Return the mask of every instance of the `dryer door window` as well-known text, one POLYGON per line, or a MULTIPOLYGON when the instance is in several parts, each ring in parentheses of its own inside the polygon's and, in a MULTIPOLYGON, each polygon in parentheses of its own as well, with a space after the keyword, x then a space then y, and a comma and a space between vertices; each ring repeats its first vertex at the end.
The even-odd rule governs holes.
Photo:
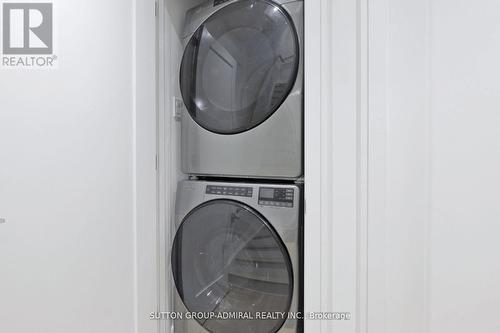
POLYGON ((277 332, 286 320, 286 316, 282 318, 258 319, 255 314, 263 312, 267 314, 288 313, 291 305, 293 290, 293 275, 290 258, 286 249, 280 238, 270 225, 260 214, 244 204, 228 200, 216 200, 204 204, 193 210, 184 220, 177 232, 172 249, 172 272, 177 290, 188 311, 196 313, 215 314, 220 317, 197 318, 198 323, 211 333, 226 333, 277 332), (242 318, 220 319, 230 314, 237 315, 242 318))
POLYGON ((282 7, 267 0, 251 0, 232 3, 221 9, 206 20, 196 31, 186 47, 182 61, 180 79, 182 96, 192 118, 201 126, 210 131, 221 134, 234 134, 246 131, 262 123, 276 111, 289 94, 296 80, 299 63, 299 50, 297 34, 292 21, 287 12, 282 7))

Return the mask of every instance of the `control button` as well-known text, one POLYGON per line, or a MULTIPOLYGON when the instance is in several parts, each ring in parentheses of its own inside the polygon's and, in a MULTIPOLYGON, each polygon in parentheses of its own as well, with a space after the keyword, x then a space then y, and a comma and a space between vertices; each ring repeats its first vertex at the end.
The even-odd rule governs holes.
POLYGON ((253 195, 253 188, 244 187, 224 186, 220 186, 208 185, 206 188, 206 194, 221 195, 237 196, 248 197, 252 197, 253 195))

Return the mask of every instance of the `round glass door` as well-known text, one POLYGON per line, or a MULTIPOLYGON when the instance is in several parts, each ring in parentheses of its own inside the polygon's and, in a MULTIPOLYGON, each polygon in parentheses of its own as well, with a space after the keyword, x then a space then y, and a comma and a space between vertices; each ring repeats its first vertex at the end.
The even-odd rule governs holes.
POLYGON ((187 108, 192 118, 201 126, 210 131, 221 134, 234 134, 246 131, 262 123, 276 111, 289 94, 296 80, 299 63, 299 50, 297 33, 287 12, 280 6, 268 0, 246 0, 233 3, 221 9, 206 20, 193 35, 186 47, 182 61, 180 75, 181 92, 187 108))
POLYGON ((174 280, 179 294, 189 312, 203 314, 204 318, 195 318, 202 327, 213 333, 273 333, 278 331, 286 320, 286 316, 264 319, 258 318, 257 313, 264 313, 272 315, 279 313, 288 313, 291 304, 293 291, 293 278, 291 262, 285 247, 280 238, 260 214, 244 204, 228 200, 215 200, 204 204, 196 208, 186 217, 177 231, 172 250, 172 268, 174 280))

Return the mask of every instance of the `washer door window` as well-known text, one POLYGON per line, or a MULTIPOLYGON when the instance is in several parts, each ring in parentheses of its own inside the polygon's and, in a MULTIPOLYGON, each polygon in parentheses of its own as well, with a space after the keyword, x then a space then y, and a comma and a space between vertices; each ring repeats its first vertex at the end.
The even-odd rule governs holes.
POLYGON ((206 314, 206 318, 196 318, 199 324, 212 333, 274 333, 280 329, 287 318, 262 319, 256 318, 256 313, 265 313, 273 316, 279 313, 288 313, 291 305, 293 290, 293 278, 291 262, 285 247, 280 238, 260 214, 244 204, 227 200, 216 200, 204 204, 193 210, 184 220, 177 232, 172 249, 172 269, 176 288, 189 312, 206 314), (228 314, 242 317, 240 318, 228 318, 228 314), (216 316, 209 318, 210 312, 216 316))
POLYGON ((186 47, 181 66, 181 90, 184 101, 191 116, 199 125, 210 131, 221 134, 234 134, 246 131, 262 123, 276 111, 290 93, 296 79, 299 62, 299 50, 297 34, 290 17, 282 7, 268 0, 249 0, 232 3, 221 9, 206 20, 196 31, 186 47))

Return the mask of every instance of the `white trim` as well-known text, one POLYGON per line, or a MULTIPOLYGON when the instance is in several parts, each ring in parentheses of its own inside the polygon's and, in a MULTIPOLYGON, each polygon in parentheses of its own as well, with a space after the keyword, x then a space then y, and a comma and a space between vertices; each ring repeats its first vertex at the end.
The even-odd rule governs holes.
POLYGON ((369 21, 369 105, 370 113, 369 136, 369 200, 368 287, 368 320, 370 332, 427 332, 429 292, 427 283, 429 251, 425 252, 429 235, 429 155, 429 81, 428 37, 429 31, 429 0, 421 2, 389 0, 374 0, 370 2, 369 21))
POLYGON ((134 154, 133 158, 134 172, 134 205, 135 213, 134 217, 136 250, 135 257, 135 296, 136 324, 135 331, 138 333, 158 331, 158 322, 149 319, 149 313, 158 310, 159 285, 158 274, 158 243, 157 202, 158 196, 157 189, 156 156, 157 152, 156 109, 157 98, 156 93, 156 74, 155 53, 156 41, 154 7, 154 0, 144 0, 142 1, 133 1, 134 10, 132 20, 134 25, 133 48, 134 71, 133 75, 134 93, 134 121, 133 125, 134 137, 134 154))
POLYGON ((353 1, 345 0, 305 0, 305 109, 305 197, 306 201, 305 232, 305 312, 352 312, 352 321, 305 321, 306 332, 328 333, 333 332, 366 332, 367 302, 367 261, 368 151, 368 122, 367 55, 368 3, 364 0, 353 1))
POLYGON ((139 305, 138 296, 139 292, 138 287, 139 280, 138 275, 138 223, 138 211, 137 188, 137 74, 137 23, 138 19, 137 14, 137 0, 133 0, 132 3, 132 84, 133 93, 131 97, 132 101, 132 178, 133 196, 132 200, 133 222, 134 230, 133 234, 134 238, 133 242, 134 250, 134 284, 133 288, 134 298, 134 310, 135 314, 134 323, 134 332, 139 333, 139 305))
POLYGON ((431 12, 432 0, 425 0, 425 63, 426 75, 424 91, 426 112, 425 114, 426 132, 424 135, 426 140, 425 145, 425 156, 427 160, 426 168, 424 178, 426 179, 425 188, 425 193, 427 201, 425 206, 426 212, 425 220, 423 228, 424 260, 424 280, 423 287, 424 291, 423 302, 423 333, 431 333, 432 305, 432 288, 431 284, 432 278, 432 273, 431 269, 432 261, 431 255, 432 243, 432 224, 433 220, 432 213, 433 209, 432 178, 433 162, 432 155, 433 133, 432 129, 433 125, 432 118, 432 93, 431 89, 432 85, 431 81, 432 75, 431 57, 432 31, 432 14, 431 12))
MULTIPOLYGON (((159 311, 170 311, 168 300, 168 287, 166 289, 168 277, 167 268, 165 264, 167 258, 166 253, 167 249, 169 214, 171 207, 169 203, 167 191, 170 187, 168 183, 167 170, 171 156, 168 152, 169 142, 165 123, 169 120, 165 118, 167 107, 166 97, 164 92, 167 91, 168 79, 166 81, 168 66, 166 66, 165 57, 161 57, 169 50, 169 34, 164 32, 166 28, 164 11, 165 11, 165 1, 160 1, 155 7, 157 18, 157 80, 158 102, 157 114, 158 148, 158 225, 157 229, 158 233, 157 237, 158 243, 158 269, 159 311)), ((158 332, 168 332, 167 328, 170 323, 162 320, 158 322, 158 332)))
MULTIPOLYGON (((304 261, 304 312, 321 312, 321 283, 322 279, 321 270, 321 244, 320 240, 322 232, 321 215, 322 202, 321 197, 321 132, 317 129, 321 128, 321 66, 322 52, 320 52, 322 43, 321 29, 322 25, 321 16, 321 0, 305 1, 305 108, 307 112, 305 118, 305 227, 305 243, 304 256, 308 259, 304 261)), ((305 332, 314 332, 321 333, 321 325, 319 321, 304 321, 305 332)))
POLYGON ((387 85, 386 81, 387 61, 387 38, 388 0, 374 0, 370 2, 369 15, 369 34, 368 38, 369 48, 368 78, 369 102, 369 159, 368 210, 369 214, 368 233, 369 237, 368 248, 369 257, 368 264, 368 310, 367 321, 370 332, 386 332, 386 264, 384 240, 386 236, 386 202, 387 118, 387 85))
MULTIPOLYGON (((173 311, 173 301, 175 289, 171 276, 170 257, 170 248, 175 228, 175 206, 177 182, 186 176, 180 174, 179 145, 180 141, 180 125, 174 113, 175 108, 174 101, 180 94, 178 83, 178 62, 180 58, 180 40, 174 23, 171 19, 167 2, 160 0, 158 8, 159 13, 157 30, 158 36, 158 92, 159 96, 158 107, 158 157, 159 163, 158 167, 159 179, 159 200, 160 205, 159 212, 158 243, 158 256, 160 291, 160 311, 164 312, 173 311)), ((162 320, 159 324, 159 333, 174 332, 173 320, 162 320)))
POLYGON ((367 333, 368 331, 368 261, 368 200, 369 180, 368 176, 369 168, 368 160, 369 152, 369 103, 368 74, 369 50, 368 39, 369 35, 368 12, 368 0, 358 0, 358 94, 359 98, 358 103, 358 180, 358 188, 357 251, 357 285, 356 330, 357 333, 367 333))

